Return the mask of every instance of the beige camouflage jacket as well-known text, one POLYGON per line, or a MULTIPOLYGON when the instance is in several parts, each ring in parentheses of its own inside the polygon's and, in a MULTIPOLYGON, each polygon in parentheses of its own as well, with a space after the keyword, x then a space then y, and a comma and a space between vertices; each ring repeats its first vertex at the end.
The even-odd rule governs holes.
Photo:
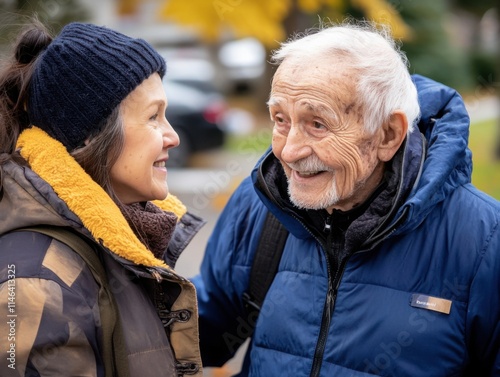
MULTIPOLYGON (((108 276, 108 281, 116 301, 124 335, 126 352, 131 376, 145 377, 202 375, 201 360, 198 346, 197 307, 195 290, 190 282, 176 273, 165 261, 157 259, 136 237, 118 208, 105 193, 68 154, 62 145, 37 128, 32 128, 22 133, 18 144, 22 155, 32 168, 23 167, 11 161, 0 167, 3 183, 0 199, 0 322, 0 343, 3 355, 0 359, 0 376, 104 376, 102 353, 102 333, 98 300, 98 287, 88 267, 78 254, 65 245, 47 236, 32 232, 11 232, 19 228, 41 224, 71 228, 82 236, 94 242, 100 253, 108 276)), ((176 257, 201 225, 201 220, 187 213, 185 207, 172 195, 164 201, 156 204, 161 208, 176 213, 180 219, 174 235, 173 250, 169 255, 176 257)))

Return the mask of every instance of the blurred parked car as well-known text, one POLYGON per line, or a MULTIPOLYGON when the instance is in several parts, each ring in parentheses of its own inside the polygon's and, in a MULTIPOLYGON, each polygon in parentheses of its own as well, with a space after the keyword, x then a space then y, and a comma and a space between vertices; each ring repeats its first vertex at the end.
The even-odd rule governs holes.
POLYGON ((204 44, 179 47, 173 47, 169 48, 165 47, 157 48, 157 50, 165 59, 167 63, 167 76, 169 80, 185 83, 190 86, 195 86, 203 90, 207 89, 221 93, 227 94, 231 84, 227 76, 226 70, 217 59, 216 51, 212 51, 204 44))
POLYGON ((223 44, 220 49, 218 55, 219 60, 226 73, 227 78, 231 83, 233 92, 240 93, 245 93, 256 89, 260 87, 265 79, 266 51, 263 45, 256 38, 246 38, 242 39, 229 41, 223 44))
POLYGON ((180 145, 170 150, 167 166, 174 167, 183 167, 188 164, 190 156, 194 153, 208 150, 220 147, 224 144, 225 138, 225 134, 224 117, 227 107, 224 97, 215 91, 201 90, 195 86, 190 86, 185 83, 168 80, 168 72, 165 80, 164 78, 164 85, 168 100, 168 107, 166 112, 166 116, 169 122, 178 134, 180 139, 180 145))

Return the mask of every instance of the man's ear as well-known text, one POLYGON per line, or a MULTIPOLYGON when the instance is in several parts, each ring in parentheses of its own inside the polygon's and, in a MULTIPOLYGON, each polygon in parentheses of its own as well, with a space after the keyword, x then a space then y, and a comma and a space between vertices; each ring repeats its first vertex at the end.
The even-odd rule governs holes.
POLYGON ((395 110, 390 116, 388 121, 382 127, 380 131, 382 132, 381 141, 378 147, 378 158, 382 161, 386 162, 391 160, 403 142, 406 136, 408 128, 408 123, 407 118, 404 112, 400 110, 395 110))

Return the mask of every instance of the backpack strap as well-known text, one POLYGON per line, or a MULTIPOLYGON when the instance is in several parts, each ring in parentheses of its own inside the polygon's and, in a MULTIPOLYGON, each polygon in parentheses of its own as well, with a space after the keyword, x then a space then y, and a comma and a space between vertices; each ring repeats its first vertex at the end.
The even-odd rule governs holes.
POLYGON ((16 231, 31 231, 44 234, 65 244, 78 254, 86 263, 99 287, 99 295, 98 299, 102 332, 103 336, 102 345, 102 356, 106 377, 116 376, 123 377, 129 376, 128 363, 125 348, 124 336, 116 304, 107 280, 107 275, 100 259, 93 247, 81 237, 70 230, 65 228, 52 226, 43 225, 17 229, 16 231))
POLYGON ((255 253, 250 275, 250 280, 248 290, 242 296, 245 307, 247 311, 247 318, 255 317, 251 322, 255 325, 263 302, 268 290, 276 275, 288 235, 288 231, 274 215, 268 211, 263 227, 262 233, 255 253))

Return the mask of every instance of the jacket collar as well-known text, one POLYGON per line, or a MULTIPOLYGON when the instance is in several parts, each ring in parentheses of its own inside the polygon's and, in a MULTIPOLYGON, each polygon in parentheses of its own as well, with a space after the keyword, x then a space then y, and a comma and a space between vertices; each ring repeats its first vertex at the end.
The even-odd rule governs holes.
MULTIPOLYGON (((167 267, 164 261, 158 259, 139 241, 116 205, 100 186, 96 183, 90 177, 73 158, 62 144, 37 127, 33 127, 24 131, 20 136, 17 145, 23 158, 29 163, 31 169, 40 177, 49 184, 57 195, 78 218, 96 241, 116 255, 136 264, 151 267, 167 267)), ((179 218, 186 213, 186 208, 178 199, 170 195, 163 201, 155 201, 154 203, 164 210, 174 212, 179 218)))
POLYGON ((416 185, 412 194, 400 209, 399 213, 406 212, 406 221, 394 234, 410 231, 419 225, 436 204, 444 200, 458 187, 471 182, 472 168, 472 154, 468 146, 468 141, 470 121, 463 99, 455 90, 422 76, 414 75, 413 79, 418 91, 418 96, 421 112, 421 117, 417 127, 425 137, 427 145, 427 151, 421 172, 421 176, 416 185))

